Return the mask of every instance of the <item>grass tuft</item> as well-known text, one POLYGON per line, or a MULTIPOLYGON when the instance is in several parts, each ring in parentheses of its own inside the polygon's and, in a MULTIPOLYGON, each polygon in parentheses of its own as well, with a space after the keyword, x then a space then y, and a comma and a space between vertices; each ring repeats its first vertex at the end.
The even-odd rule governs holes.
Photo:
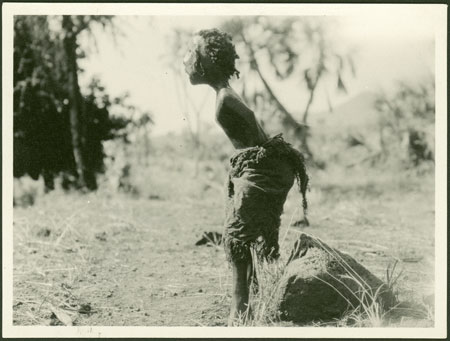
MULTIPOLYGON (((323 248, 346 272, 339 278, 328 273, 337 282, 350 292, 357 304, 356 306, 346 298, 346 293, 341 292, 331 283, 326 283, 346 299, 349 304, 349 310, 339 319, 331 321, 320 321, 310 322, 314 326, 319 326, 384 327, 390 325, 393 311, 398 311, 399 305, 397 304, 386 310, 383 305, 382 294, 388 290, 394 294, 397 300, 396 289, 397 283, 403 272, 398 266, 398 260, 388 264, 386 270, 386 282, 374 290, 336 251, 321 244, 323 248), (348 282, 356 284, 356 290, 349 287, 348 282)), ((277 261, 270 263, 263 261, 254 261, 254 269, 257 279, 257 283, 252 285, 249 303, 249 307, 245 313, 237 319, 236 324, 243 326, 267 326, 280 325, 280 314, 278 310, 281 280, 286 268, 286 255, 277 261)), ((433 320, 433 309, 423 309, 426 320, 433 320)), ((253 254, 253 259, 256 259, 256 254, 253 254)))

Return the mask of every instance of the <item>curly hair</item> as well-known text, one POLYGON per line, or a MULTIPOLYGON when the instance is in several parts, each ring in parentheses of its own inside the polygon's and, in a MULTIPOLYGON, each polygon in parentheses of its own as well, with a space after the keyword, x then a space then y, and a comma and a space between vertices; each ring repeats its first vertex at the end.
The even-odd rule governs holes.
POLYGON ((228 81, 231 76, 236 75, 238 79, 240 73, 235 66, 235 60, 239 58, 236 52, 231 36, 227 33, 214 28, 214 29, 199 30, 196 34, 205 40, 205 52, 209 57, 212 63, 217 69, 212 72, 219 73, 212 76, 223 77, 228 81))

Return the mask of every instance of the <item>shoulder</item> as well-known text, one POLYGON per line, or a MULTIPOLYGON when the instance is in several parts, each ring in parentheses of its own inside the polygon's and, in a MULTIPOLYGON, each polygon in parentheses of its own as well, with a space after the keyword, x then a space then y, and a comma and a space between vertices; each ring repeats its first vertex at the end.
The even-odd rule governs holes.
POLYGON ((228 89, 221 89, 218 94, 217 99, 218 102, 222 105, 229 105, 234 102, 240 100, 228 89))
POLYGON ((244 110, 249 110, 245 104, 242 100, 233 90, 229 89, 223 89, 219 92, 218 97, 218 102, 221 107, 226 107, 231 109, 235 109, 240 111, 246 109, 244 110))

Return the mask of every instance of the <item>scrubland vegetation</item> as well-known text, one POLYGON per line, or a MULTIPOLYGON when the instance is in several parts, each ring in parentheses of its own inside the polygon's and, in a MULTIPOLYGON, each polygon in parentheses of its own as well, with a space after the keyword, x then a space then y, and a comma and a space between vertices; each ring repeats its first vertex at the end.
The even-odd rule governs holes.
MULTIPOLYGON (((13 320, 16 325, 179 326, 226 326, 230 300, 231 274, 218 241, 195 247, 204 232, 221 232, 224 209, 224 184, 232 148, 224 135, 191 129, 182 133, 152 136, 153 116, 129 105, 126 97, 110 98, 98 80, 93 80, 89 94, 81 101, 65 77, 68 67, 64 55, 55 52, 55 60, 36 45, 15 44, 16 62, 14 125, 14 218, 13 229, 13 320), (75 98, 84 103, 85 113, 93 119, 86 122, 72 110, 75 98), (59 62, 56 74, 49 73, 52 59, 59 62), (89 146, 95 149, 95 157, 89 158, 89 146), (33 103, 42 103, 37 116, 33 103), (77 123, 91 133, 77 131, 77 123), (62 125, 61 130, 47 122, 62 125), (53 80, 60 85, 55 92, 53 80), (84 137, 86 145, 78 144, 84 137)), ((246 46, 246 55, 241 57, 245 84, 260 84, 252 89, 238 89, 271 135, 283 131, 286 139, 307 153, 311 179, 309 194, 309 226, 302 225, 301 196, 292 188, 285 206, 280 233, 282 258, 276 264, 256 264, 260 289, 251 297, 252 317, 245 322, 251 326, 293 326, 279 320, 273 305, 273 295, 293 244, 301 231, 320 237, 328 244, 350 254, 391 287, 402 304, 385 313, 375 304, 362 304, 338 320, 312 322, 307 326, 398 327, 430 327, 434 325, 435 224, 434 133, 434 78, 417 84, 401 84, 390 94, 361 93, 342 106, 323 113, 312 112, 309 105, 298 114, 290 112, 283 106, 263 74, 268 69, 282 79, 300 76, 303 92, 313 100, 317 86, 330 77, 340 91, 346 91, 345 76, 355 67, 353 59, 345 53, 337 55, 320 25, 312 20, 294 24, 286 19, 265 49, 260 46, 258 30, 271 31, 276 23, 263 20, 226 22, 237 43, 246 46), (297 63, 298 55, 292 45, 296 38, 304 43, 299 47, 311 52, 313 63, 308 65, 297 63), (267 53, 272 67, 265 70, 254 49, 267 53)), ((59 38, 44 30, 41 37, 29 31, 30 23, 19 17, 14 28, 32 41, 46 40, 54 42, 48 47, 55 51, 69 38, 64 34, 59 38)), ((108 28, 113 18, 71 16, 81 32, 98 23, 108 28)), ((186 32, 178 32, 173 49, 180 51, 186 32)), ((45 24, 41 19, 31 24, 45 24)))

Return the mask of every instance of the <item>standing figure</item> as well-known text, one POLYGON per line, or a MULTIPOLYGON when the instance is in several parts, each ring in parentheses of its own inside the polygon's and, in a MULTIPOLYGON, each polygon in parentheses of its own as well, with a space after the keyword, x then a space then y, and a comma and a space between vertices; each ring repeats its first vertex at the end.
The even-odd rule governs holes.
POLYGON ((200 30, 194 37, 183 62, 192 85, 207 84, 216 91, 216 121, 222 128, 237 151, 231 158, 228 182, 224 240, 225 251, 232 268, 233 276, 232 301, 228 324, 233 326, 239 317, 244 319, 248 316, 249 290, 254 278, 253 261, 264 259, 268 261, 277 259, 279 255, 278 236, 281 216, 287 195, 296 178, 303 200, 302 204, 305 212, 307 207, 305 195, 308 184, 308 179, 302 154, 284 141, 280 134, 270 139, 258 123, 252 110, 247 107, 229 84, 230 77, 234 75, 239 76, 239 72, 235 67, 235 61, 238 57, 230 35, 217 29, 200 30))

